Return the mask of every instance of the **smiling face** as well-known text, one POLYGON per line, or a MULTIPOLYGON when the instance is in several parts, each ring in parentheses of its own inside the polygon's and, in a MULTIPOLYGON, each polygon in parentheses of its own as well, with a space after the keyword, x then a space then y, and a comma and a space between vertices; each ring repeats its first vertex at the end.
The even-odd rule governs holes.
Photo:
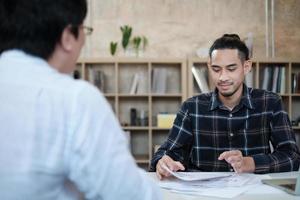
POLYGON ((212 51, 210 62, 208 64, 208 69, 212 80, 214 84, 217 88, 221 98, 238 98, 242 95, 243 83, 245 76, 251 69, 251 61, 244 61, 242 62, 239 56, 237 49, 216 49, 212 51))

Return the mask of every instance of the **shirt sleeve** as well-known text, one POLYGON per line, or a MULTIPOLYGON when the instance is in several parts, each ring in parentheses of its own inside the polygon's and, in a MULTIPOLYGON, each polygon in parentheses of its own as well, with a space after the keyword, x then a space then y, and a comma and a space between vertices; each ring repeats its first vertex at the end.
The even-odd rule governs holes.
POLYGON ((272 117, 270 125, 271 131, 270 136, 271 142, 274 148, 273 152, 267 155, 263 154, 254 155, 253 157, 255 164, 255 173, 261 173, 284 172, 298 170, 300 157, 299 154, 299 150, 296 144, 294 132, 293 132, 289 118, 287 114, 283 109, 282 101, 279 97, 273 105, 272 103, 273 110, 272 117))
POLYGON ((154 155, 150 166, 150 171, 156 171, 156 165, 159 160, 165 155, 166 155, 170 156, 173 160, 178 161, 180 161, 183 165, 185 160, 188 148, 189 148, 189 144, 191 144, 193 140, 191 121, 189 114, 189 109, 186 101, 181 107, 179 111, 176 116, 172 129, 171 129, 167 139, 158 150, 154 155))
POLYGON ((69 134, 69 139, 66 146, 67 168, 69 178, 78 188, 84 194, 86 199, 149 199, 161 199, 159 190, 153 181, 148 178, 145 172, 138 168, 133 158, 130 153, 128 143, 122 130, 109 105, 105 99, 96 88, 88 85, 78 94, 76 103, 74 103, 73 121, 71 123, 71 130, 69 134))

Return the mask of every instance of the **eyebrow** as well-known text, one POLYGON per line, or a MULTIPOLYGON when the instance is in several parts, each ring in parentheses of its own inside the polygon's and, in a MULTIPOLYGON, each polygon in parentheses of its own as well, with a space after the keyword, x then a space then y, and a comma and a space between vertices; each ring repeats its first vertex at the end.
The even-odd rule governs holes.
MULTIPOLYGON (((225 66, 226 68, 236 66, 238 65, 235 63, 230 64, 225 66)), ((211 67, 216 67, 220 68, 222 66, 216 65, 211 65, 211 67)))

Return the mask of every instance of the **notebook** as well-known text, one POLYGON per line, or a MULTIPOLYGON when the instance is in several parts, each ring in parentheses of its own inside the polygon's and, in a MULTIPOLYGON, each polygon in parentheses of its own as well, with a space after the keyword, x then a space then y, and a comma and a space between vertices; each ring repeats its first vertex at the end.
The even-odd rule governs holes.
POLYGON ((298 173, 297 178, 287 178, 269 179, 263 179, 262 181, 263 183, 274 187, 282 190, 288 193, 295 195, 300 195, 300 173, 298 173))

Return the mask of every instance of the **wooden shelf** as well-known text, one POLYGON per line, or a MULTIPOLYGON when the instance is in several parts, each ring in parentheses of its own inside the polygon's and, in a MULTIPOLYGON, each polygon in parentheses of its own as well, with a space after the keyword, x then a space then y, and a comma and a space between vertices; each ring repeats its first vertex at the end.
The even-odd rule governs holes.
POLYGON ((186 59, 176 58, 153 59, 151 58, 124 58, 117 57, 113 58, 81 58, 76 65, 76 69, 81 72, 81 78, 96 84, 98 83, 95 79, 97 74, 104 73, 105 78, 103 91, 105 96, 109 102, 121 124, 130 124, 130 112, 134 107, 137 111, 137 123, 145 123, 149 126, 122 126, 123 130, 127 132, 130 138, 131 149, 132 155, 137 155, 141 154, 144 156, 134 156, 136 160, 139 164, 149 164, 153 154, 153 141, 163 142, 156 136, 158 133, 152 134, 152 131, 167 131, 167 129, 152 127, 156 121, 155 117, 159 112, 176 113, 180 105, 187 97, 187 74, 186 59), (161 94, 152 93, 152 87, 153 75, 152 71, 157 69, 165 69, 166 73, 166 89, 165 93, 161 94), (142 78, 142 82, 139 82, 137 94, 130 94, 133 78, 137 72, 142 78), (146 122, 141 119, 146 114, 146 122))
POLYGON ((294 93, 290 94, 290 96, 295 97, 300 97, 300 93, 294 93))
POLYGON ((146 98, 150 95, 144 94, 118 94, 119 97, 126 98, 146 98))
MULTIPOLYGON (((176 114, 183 101, 192 96, 201 94, 197 92, 193 76, 191 70, 191 66, 202 67, 207 67, 207 59, 193 58, 183 59, 185 58, 167 58, 163 59, 143 58, 85 58, 78 61, 76 68, 81 74, 81 78, 89 81, 91 75, 89 70, 94 68, 105 73, 105 82, 104 95, 107 99, 112 107, 121 124, 130 124, 130 109, 137 108, 137 117, 140 118, 141 112, 145 112, 148 118, 147 122, 148 126, 123 126, 122 128, 131 133, 131 146, 133 154, 146 154, 143 156, 136 156, 137 163, 148 165, 153 155, 153 146, 162 143, 170 129, 156 127, 156 117, 158 113, 163 112, 176 114), (157 94, 152 92, 152 71, 159 68, 166 69, 168 77, 166 91, 164 94, 157 94), (136 94, 129 94, 134 74, 141 73, 143 77, 142 89, 136 94), (139 148, 143 148, 141 152, 139 148)), ((253 60, 253 78, 254 88, 259 88, 261 84, 260 78, 264 67, 280 65, 284 66, 286 70, 286 88, 285 93, 279 94, 283 100, 284 106, 291 120, 295 120, 299 115, 300 107, 300 93, 291 93, 291 73, 300 73, 300 61, 293 60, 289 60, 281 58, 275 59, 257 58, 253 60)), ((299 133, 300 127, 293 127, 294 130, 299 133)))
POLYGON ((151 94, 150 96, 154 97, 155 99, 155 97, 160 98, 174 98, 172 97, 176 98, 180 98, 183 96, 180 94, 151 94))
POLYGON ((121 127, 125 130, 147 130, 150 128, 147 126, 123 126, 121 127))
POLYGON ((151 127, 152 130, 164 131, 168 131, 172 128, 165 128, 155 127, 151 127))
POLYGON ((117 95, 113 93, 104 93, 104 96, 107 97, 115 97, 117 95))

